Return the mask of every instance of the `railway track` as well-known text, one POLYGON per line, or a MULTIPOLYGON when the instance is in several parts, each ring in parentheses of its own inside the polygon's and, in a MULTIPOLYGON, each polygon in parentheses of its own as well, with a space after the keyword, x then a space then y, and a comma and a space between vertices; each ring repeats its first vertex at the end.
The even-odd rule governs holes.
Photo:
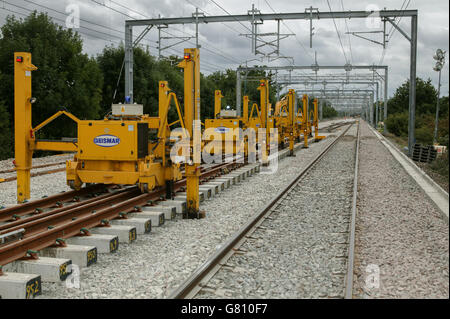
MULTIPOLYGON (((38 258, 38 252, 48 247, 65 247, 67 238, 90 235, 90 229, 101 229, 110 226, 110 222, 124 220, 131 213, 135 214, 148 206, 159 205, 159 201, 165 197, 165 189, 160 189, 147 194, 141 194, 136 187, 122 187, 118 185, 93 185, 77 191, 70 191, 61 193, 0 210, 0 274, 3 265, 9 265, 14 261, 38 258)), ((227 163, 216 165, 202 165, 200 182, 203 183, 241 167, 243 163, 227 163)), ((185 179, 174 184, 174 194, 185 191, 185 179)), ((174 201, 181 200, 179 195, 174 201)), ((6 271, 12 271, 9 266, 6 271)))
MULTIPOLYGON (((140 211, 142 206, 153 205, 164 198, 166 190, 162 188, 149 193, 143 194, 135 187, 119 188, 115 185, 108 187, 101 185, 95 185, 76 191, 71 191, 0 210, 0 219, 3 223, 0 228, 0 266, 28 256, 32 253, 62 242, 68 238, 79 235, 88 234, 88 229, 96 227, 109 226, 109 221, 115 219, 126 218, 128 213, 140 211)), ((224 173, 242 166, 240 163, 225 163, 202 168, 200 181, 205 182, 224 173)), ((174 184, 174 192, 185 190, 186 180, 182 179, 174 184)))
POLYGON ((306 298, 352 298, 355 217, 356 213, 358 159, 359 143, 359 123, 357 127, 350 125, 322 152, 264 207, 260 210, 230 238, 225 242, 187 279, 171 294, 169 298, 306 298), (353 135, 346 134, 353 128, 353 135), (330 188, 330 180, 334 181, 330 188))
MULTIPOLYGON (((37 165, 32 167, 31 169, 36 169, 49 167, 54 166, 65 165, 66 162, 64 161, 62 162, 52 163, 37 165)), ((0 174, 11 173, 15 172, 17 170, 14 168, 10 169, 2 170, 1 169, 0 174)))

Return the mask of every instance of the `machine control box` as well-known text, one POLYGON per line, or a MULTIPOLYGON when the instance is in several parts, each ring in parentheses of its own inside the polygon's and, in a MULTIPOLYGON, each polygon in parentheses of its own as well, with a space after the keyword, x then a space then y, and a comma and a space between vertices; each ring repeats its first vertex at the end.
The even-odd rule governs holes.
POLYGON ((110 160, 133 161, 148 155, 148 123, 135 121, 82 121, 78 126, 78 158, 85 160, 110 160))
POLYGON ((117 116, 139 116, 143 115, 143 105, 141 104, 112 104, 112 115, 117 116))
POLYGON ((219 116, 221 118, 236 118, 237 116, 236 110, 221 110, 219 116))

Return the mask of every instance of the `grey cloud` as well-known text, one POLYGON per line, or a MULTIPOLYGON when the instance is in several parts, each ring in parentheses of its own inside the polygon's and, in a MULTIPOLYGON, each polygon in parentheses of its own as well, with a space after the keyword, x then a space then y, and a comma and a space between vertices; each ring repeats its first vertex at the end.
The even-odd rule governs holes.
MULTIPOLYGON (((315 50, 320 64, 343 64, 345 61, 336 31, 332 20, 314 20, 315 34, 313 41, 313 49, 309 49, 309 21, 284 21, 297 34, 297 38, 291 37, 281 42, 281 53, 286 56, 293 56, 296 64, 311 65, 315 50)), ((448 50, 448 31, 449 5, 447 1, 437 0, 412 1, 408 9, 419 9, 418 54, 417 75, 423 78, 431 77, 436 84, 437 74, 432 69, 434 62, 432 56, 437 47, 448 50)), ((219 68, 235 68, 239 63, 256 57, 250 53, 250 42, 222 24, 200 25, 200 41, 204 48, 201 52, 204 73, 219 68), (217 52, 227 57, 216 55, 206 49, 217 52)), ((160 14, 165 17, 190 16, 195 9, 189 2, 193 3, 202 10, 214 15, 222 15, 226 14, 210 0, 127 0, 114 0, 127 8, 114 6, 116 9, 136 18, 151 17, 155 18, 160 14)), ((128 18, 90 0, 32 0, 35 2, 64 12, 66 4, 79 3, 82 18, 118 30, 124 30, 124 21, 128 18)), ((395 88, 409 77, 409 43, 396 31, 387 49, 383 63, 390 67, 390 95, 394 93, 395 88)), ((91 55, 97 55, 106 44, 121 42, 124 33, 112 31, 81 22, 82 26, 100 30, 107 34, 99 34, 84 29, 80 30, 107 39, 107 41, 83 34, 85 41, 84 51, 91 55)), ((351 36, 353 64, 367 64, 378 63, 383 51, 382 47, 351 36)), ((302 12, 311 5, 323 12, 330 11, 326 1, 314 1, 268 0, 272 7, 278 12, 302 12)), ((370 4, 376 4, 379 8, 400 9, 404 0, 371 0, 367 1, 343 0, 344 10, 365 10, 370 4)), ((251 8, 252 1, 234 0, 214 0, 232 14, 244 14, 251 8)), ((336 20, 346 55, 350 58, 349 42, 344 20, 336 20)), ((174 35, 193 35, 195 31, 193 25, 178 26, 167 29, 174 35)), ((347 20, 347 25, 350 31, 362 31, 367 29, 363 20, 347 20)), ((157 31, 152 30, 143 43, 151 45, 150 51, 156 54, 157 31)), ((448 62, 443 70, 443 83, 442 92, 448 92, 448 80, 449 70, 448 62)), ((192 46, 193 41, 185 43, 165 52, 165 54, 182 53, 185 46, 192 46)), ((30 9, 46 10, 21 0, 9 1, 30 9)), ((266 22, 260 28, 261 32, 271 32, 276 30, 276 24, 266 22)), ((264 13, 272 12, 265 1, 254 1, 259 9, 264 13)), ((336 11, 342 11, 341 1, 330 0, 331 8, 336 11)), ((238 23, 230 23, 229 26, 243 33, 248 31, 238 23)), ((409 19, 404 18, 400 25, 409 34, 409 19)), ((9 12, 0 9, 0 24, 4 23, 6 16, 9 12)), ((49 15, 64 19, 62 15, 49 10, 49 15)), ((95 0, 108 6, 113 4, 107 0, 95 0)), ((283 23, 282 28, 283 32, 289 32, 283 23)), ((381 35, 375 35, 374 39, 381 40, 381 35)), ((137 35, 142 28, 137 28, 134 31, 137 35)), ((287 63, 275 61, 272 65, 287 63)), ((16 7, 16 11, 24 12, 16 7)), ((249 23, 243 23, 249 28, 249 23)))

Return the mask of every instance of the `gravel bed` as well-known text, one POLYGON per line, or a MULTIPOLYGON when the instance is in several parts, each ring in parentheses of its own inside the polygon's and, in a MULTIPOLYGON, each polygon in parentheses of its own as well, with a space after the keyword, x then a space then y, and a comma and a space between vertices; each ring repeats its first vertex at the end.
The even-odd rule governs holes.
POLYGON ((251 235, 252 239, 245 242, 240 248, 246 253, 233 255, 226 264, 208 283, 207 288, 198 293, 197 298, 342 298, 344 293, 344 282, 348 249, 348 231, 351 209, 354 168, 355 137, 358 129, 354 125, 342 139, 278 204, 273 210, 271 217, 262 223, 263 229, 259 228, 251 235))
MULTIPOLYGON (((65 162, 64 164, 46 167, 33 169, 31 170, 31 174, 41 172, 58 169, 61 168, 65 168, 66 166, 65 162)), ((8 173, 4 173, 0 174, 1 179, 2 178, 5 178, 16 177, 16 172, 12 172, 8 173)), ((30 178, 32 179, 36 177, 36 176, 32 177, 30 178)), ((51 174, 53 174, 52 172, 51 174)))
POLYGON ((367 124, 363 121, 361 134, 359 177, 358 210, 356 224, 356 234, 354 290, 354 297, 359 298, 449 298, 449 229, 447 224, 422 190, 368 128, 367 124))
MULTIPOLYGON (((31 177, 30 188, 30 200, 38 199, 45 195, 49 196, 64 191, 69 191, 70 189, 66 184, 65 171, 61 172, 34 177, 31 177)), ((0 183, 0 206, 8 206, 15 205, 17 202, 16 192, 17 186, 17 180, 0 183)), ((73 154, 64 154, 60 155, 56 155, 32 159, 32 166, 62 162, 73 158, 73 154)), ((5 170, 14 168, 12 162, 14 158, 0 161, 0 170, 5 170)), ((32 169, 31 172, 34 173, 60 168, 64 168, 65 164, 59 165, 36 169, 32 169)), ((4 173, 0 175, 1 178, 15 177, 17 173, 13 172, 14 173, 4 173)))
MULTIPOLYGON (((59 155, 54 155, 50 156, 33 158, 32 161, 32 165, 35 166, 46 164, 62 162, 73 158, 73 154, 61 154, 59 155)), ((13 162, 14 158, 4 160, 0 160, 0 171, 14 168, 13 162)))
POLYGON ((297 151, 297 157, 288 157, 280 161, 278 170, 276 174, 258 174, 222 192, 211 200, 201 203, 200 209, 206 211, 206 218, 198 220, 181 220, 169 221, 161 227, 154 227, 151 234, 138 236, 136 242, 129 245, 123 243, 115 254, 100 254, 97 263, 81 271, 81 289, 66 288, 64 284, 43 283, 43 298, 165 298, 177 287, 205 260, 210 256, 217 247, 245 223, 255 212, 269 201, 275 193, 282 189, 302 167, 332 141, 332 137, 317 143, 311 143, 310 148, 297 151))
MULTIPOLYGON (((33 177, 31 178, 30 189, 31 200, 41 199, 40 198, 45 195, 49 196, 63 191, 70 191, 71 189, 66 184, 66 175, 65 171, 56 173, 50 174, 33 177)), ((15 205, 17 202, 16 192, 17 186, 17 180, 8 182, 0 183, 0 206, 6 206, 15 205)))

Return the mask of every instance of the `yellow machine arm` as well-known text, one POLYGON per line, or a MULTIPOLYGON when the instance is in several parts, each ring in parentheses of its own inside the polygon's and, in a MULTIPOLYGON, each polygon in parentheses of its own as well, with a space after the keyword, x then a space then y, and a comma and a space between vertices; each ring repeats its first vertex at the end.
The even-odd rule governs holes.
POLYGON ((40 141, 35 139, 35 133, 60 116, 64 114, 70 118, 78 124, 80 120, 72 114, 65 111, 59 111, 32 129, 32 104, 34 101, 31 94, 32 72, 38 69, 31 62, 31 53, 25 52, 14 52, 14 98, 15 108, 14 112, 15 124, 15 159, 17 175, 17 202, 20 203, 30 198, 30 171, 32 164, 32 156, 34 150, 47 150, 54 151, 73 152, 77 151, 77 145, 71 141, 66 142, 62 141, 40 141))
POLYGON ((214 118, 218 118, 219 113, 220 115, 221 109, 221 101, 224 96, 222 95, 221 90, 215 90, 215 96, 214 113, 214 118))
POLYGON ((201 143, 199 133, 201 136, 200 113, 200 59, 198 49, 194 48, 184 49, 184 60, 177 65, 184 69, 184 125, 191 138, 191 144, 193 151, 192 160, 185 164, 185 170, 187 189, 187 211, 185 217, 190 218, 197 218, 201 217, 199 210, 199 189, 200 163, 201 143))

